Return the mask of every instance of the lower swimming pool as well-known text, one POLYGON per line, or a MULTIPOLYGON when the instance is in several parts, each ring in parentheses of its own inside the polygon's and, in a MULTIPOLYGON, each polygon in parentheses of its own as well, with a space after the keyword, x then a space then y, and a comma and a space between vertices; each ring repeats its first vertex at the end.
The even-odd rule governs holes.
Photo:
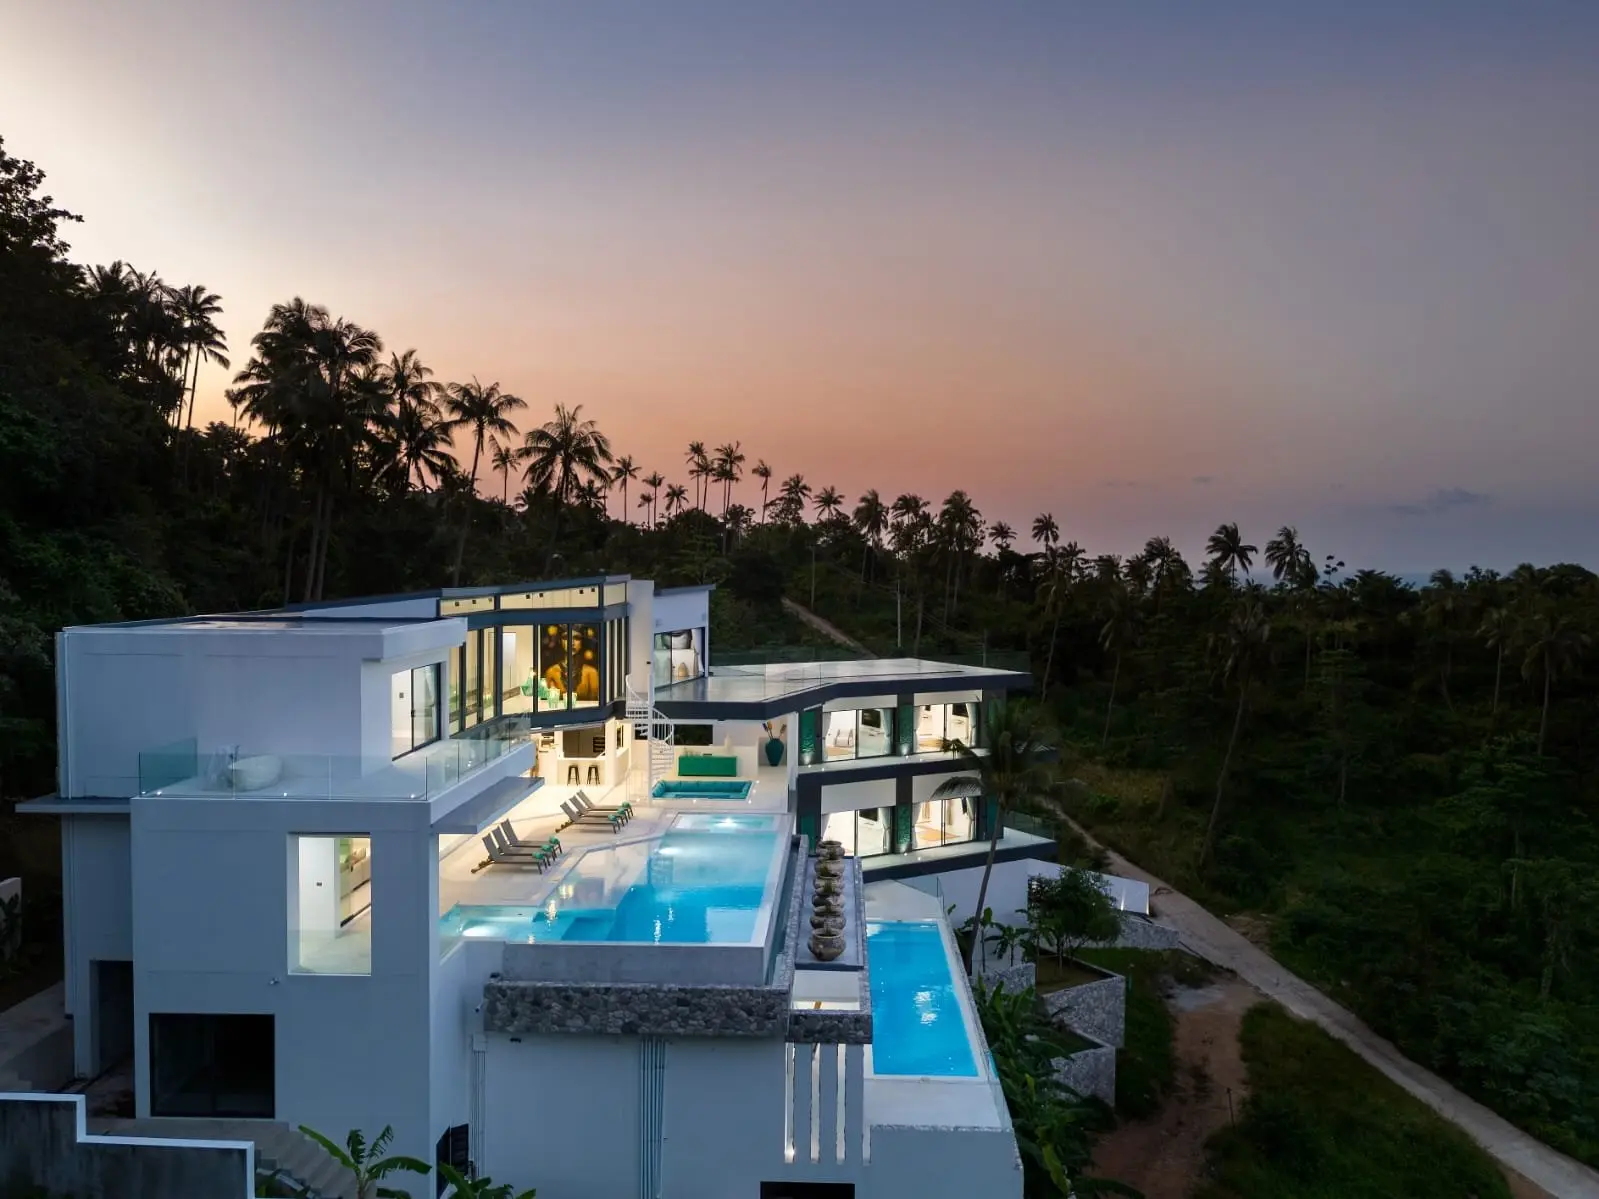
POLYGON ((931 1077, 978 1077, 977 1063, 940 925, 932 921, 884 922, 867 923, 867 937, 873 1028, 873 1070, 874 1074, 931 1077))
POLYGON ((656 783, 651 793, 654 798, 730 800, 734 801, 747 800, 753 785, 749 780, 686 780, 663 780, 656 783))

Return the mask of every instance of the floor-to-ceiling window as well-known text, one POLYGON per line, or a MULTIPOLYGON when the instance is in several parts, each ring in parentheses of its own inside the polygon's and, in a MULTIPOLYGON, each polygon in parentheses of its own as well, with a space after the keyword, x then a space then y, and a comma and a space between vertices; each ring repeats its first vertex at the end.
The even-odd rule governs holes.
POLYGON ((972 841, 975 827, 974 814, 976 798, 955 797, 927 801, 916 805, 912 833, 913 848, 918 849, 972 841))
POLYGON ((656 634, 653 641, 652 658, 652 675, 655 686, 660 687, 704 676, 705 664, 703 655, 704 629, 695 628, 656 634))
POLYGON ((956 702, 945 704, 921 705, 917 711, 916 752, 936 752, 945 749, 948 743, 958 741, 969 747, 977 747, 980 743, 981 730, 980 705, 973 702, 956 702))
POLYGON ((371 921, 373 901, 371 843, 369 836, 301 834, 289 837, 290 902, 289 907, 289 966, 296 973, 363 975, 371 974, 371 921))
POLYGON ((601 647, 598 628, 593 625, 570 625, 570 640, 572 691, 572 707, 597 707, 602 701, 600 666, 601 647))
POLYGON ((152 1115, 160 1117, 249 1118, 270 1119, 275 1116, 275 1018, 269 1014, 216 1014, 150 1013, 149 1020, 150 1097, 152 1115))
POLYGON ((397 758, 438 739, 441 735, 438 704, 440 669, 438 663, 395 672, 391 675, 391 758, 397 758))

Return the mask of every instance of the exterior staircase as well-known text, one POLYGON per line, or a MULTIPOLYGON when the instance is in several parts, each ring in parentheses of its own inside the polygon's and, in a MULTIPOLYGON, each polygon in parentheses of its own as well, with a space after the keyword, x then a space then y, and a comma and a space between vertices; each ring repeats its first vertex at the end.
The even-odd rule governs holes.
POLYGON ((354 1188, 350 1173, 331 1158, 322 1147, 289 1125, 265 1120, 175 1119, 146 1120, 90 1117, 90 1132, 101 1135, 206 1140, 249 1141, 255 1143, 258 1190, 269 1176, 277 1185, 270 1193, 282 1193, 302 1199, 354 1199, 354 1188))
POLYGON ((652 792, 655 782, 674 773, 676 763, 674 723, 643 697, 629 690, 624 715, 633 728, 635 740, 643 739, 647 744, 647 767, 645 785, 646 796, 652 792))

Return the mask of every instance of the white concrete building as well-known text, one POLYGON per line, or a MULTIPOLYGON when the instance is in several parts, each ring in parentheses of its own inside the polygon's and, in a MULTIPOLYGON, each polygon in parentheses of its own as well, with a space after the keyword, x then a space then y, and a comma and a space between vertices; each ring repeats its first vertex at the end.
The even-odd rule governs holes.
MULTIPOLYGON (((62 819, 67 994, 79 1074, 92 1077, 132 1055, 140 1119, 260 1119, 342 1133, 394 1125, 397 1151, 454 1162, 549 1197, 1019 1196, 1022 1179, 1008 1117, 939 903, 918 889, 917 876, 980 867, 994 814, 975 799, 932 800, 933 789, 960 768, 946 741, 981 742, 982 708, 1030 681, 1015 673, 905 659, 709 668, 708 592, 611 577, 399 596, 259 613, 65 629, 58 637, 59 792, 23 806, 62 819), (847 954, 824 964, 809 954, 806 843, 835 838, 849 851, 847 954), (506 821, 522 847, 493 864, 484 840, 506 821), (579 793, 601 812, 567 824, 579 793)), ((1006 831, 996 871, 1024 878, 1051 843, 1006 831)))

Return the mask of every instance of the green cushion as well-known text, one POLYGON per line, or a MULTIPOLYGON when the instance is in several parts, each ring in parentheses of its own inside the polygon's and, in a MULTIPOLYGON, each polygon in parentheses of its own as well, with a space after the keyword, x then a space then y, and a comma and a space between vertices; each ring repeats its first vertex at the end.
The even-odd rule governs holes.
POLYGON ((736 777, 738 768, 737 756, 712 754, 684 754, 679 757, 677 764, 677 773, 684 777, 736 777))

